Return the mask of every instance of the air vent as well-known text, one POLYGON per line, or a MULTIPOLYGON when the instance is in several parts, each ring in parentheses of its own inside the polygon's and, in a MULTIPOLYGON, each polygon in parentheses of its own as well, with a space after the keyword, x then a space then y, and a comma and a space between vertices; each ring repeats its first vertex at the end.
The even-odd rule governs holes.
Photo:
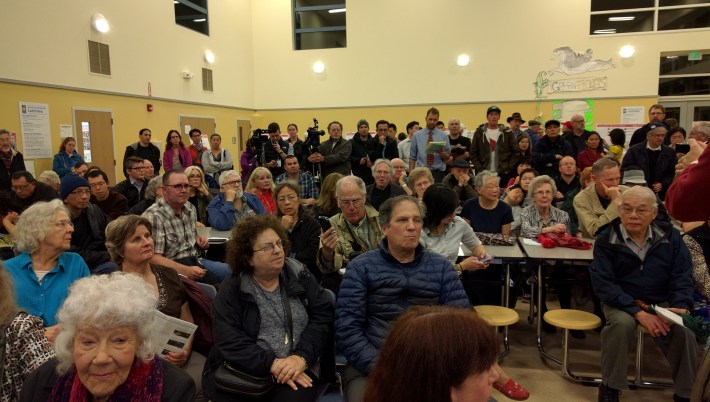
POLYGON ((212 69, 202 68, 202 80, 203 90, 206 91, 213 92, 213 73, 212 69))
POLYGON ((90 69, 90 72, 93 73, 110 76, 111 74, 109 50, 109 46, 108 45, 92 41, 88 41, 90 69))

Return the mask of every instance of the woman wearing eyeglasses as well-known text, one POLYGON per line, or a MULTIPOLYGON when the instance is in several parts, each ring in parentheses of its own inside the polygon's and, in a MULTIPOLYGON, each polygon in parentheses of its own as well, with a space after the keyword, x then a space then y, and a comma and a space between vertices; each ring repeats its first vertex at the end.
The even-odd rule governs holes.
POLYGON ((319 223, 312 214, 311 209, 303 207, 299 196, 300 188, 299 184, 290 180, 286 180, 277 185, 274 194, 277 205, 277 217, 288 234, 289 239, 292 246, 292 252, 288 255, 306 265, 313 275, 319 280, 321 275, 316 263, 316 257, 319 246, 321 231, 321 227, 319 223))
POLYGON ((167 135, 165 149, 163 156, 163 166, 165 172, 176 169, 184 169, 192 165, 192 158, 189 149, 185 147, 180 134, 177 130, 170 130, 167 135))
POLYGON ((265 214, 266 210, 258 197, 252 194, 243 192, 242 187, 242 181, 239 173, 233 170, 229 170, 222 173, 219 178, 220 194, 213 198, 207 207, 209 225, 214 228, 221 231, 231 230, 235 223, 240 219, 244 217, 256 214, 265 214))
POLYGON ((5 262, 5 267, 12 277, 15 284, 17 303, 20 309, 43 320, 46 329, 46 333, 52 342, 58 328, 54 327, 56 323, 56 314, 68 294, 68 289, 74 281, 90 275, 88 267, 82 258, 78 254, 67 252, 71 246, 71 239, 74 229, 66 208, 60 199, 49 202, 38 202, 26 209, 20 216, 15 229, 15 248, 22 253, 5 262))
POLYGON ((189 185, 188 192, 189 196, 188 201, 194 205, 197 212, 197 221, 204 225, 208 225, 208 216, 207 207, 209 203, 213 198, 212 194, 209 193, 205 180, 205 175, 200 167, 193 165, 184 170, 187 176, 189 185))
POLYGON ((205 365, 204 388, 212 401, 226 401, 246 399, 219 388, 215 378, 219 378, 225 363, 235 369, 255 377, 273 377, 276 383, 263 397, 249 400, 272 401, 307 401, 316 399, 319 388, 319 379, 333 370, 333 362, 322 358, 325 351, 332 346, 331 330, 334 308, 331 300, 308 270, 300 262, 286 257, 290 249, 287 235, 281 223, 273 217, 260 215, 240 220, 234 228, 232 239, 228 243, 226 258, 234 273, 222 283, 212 309, 215 344, 205 365))

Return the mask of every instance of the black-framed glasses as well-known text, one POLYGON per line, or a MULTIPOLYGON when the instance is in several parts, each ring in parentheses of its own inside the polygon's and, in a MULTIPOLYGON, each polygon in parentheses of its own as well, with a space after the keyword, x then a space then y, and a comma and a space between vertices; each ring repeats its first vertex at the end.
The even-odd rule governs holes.
POLYGON ((255 249, 252 251, 256 252, 260 251, 266 253, 272 253, 274 252, 276 247, 283 250, 283 243, 281 239, 280 239, 273 243, 267 243, 260 249, 255 249))
POLYGON ((146 169, 145 167, 132 167, 127 169, 132 170, 136 170, 140 171, 146 169))
POLYGON ((233 181, 225 182, 221 185, 226 186, 233 186, 239 184, 243 183, 242 182, 241 180, 235 180, 233 181))
POLYGON ((180 190, 185 190, 189 189, 190 185, 188 184, 176 184, 172 185, 166 185, 164 186, 175 188, 173 189, 180 190))

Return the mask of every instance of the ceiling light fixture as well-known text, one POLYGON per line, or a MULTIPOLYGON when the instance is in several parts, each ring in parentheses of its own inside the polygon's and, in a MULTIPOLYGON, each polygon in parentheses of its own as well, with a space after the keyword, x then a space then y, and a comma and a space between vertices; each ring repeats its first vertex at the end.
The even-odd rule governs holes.
POLYGON ((616 33, 616 29, 599 29, 592 32, 595 34, 614 34, 616 33))
POLYGON ((619 16, 617 17, 610 17, 609 16, 608 21, 612 22, 629 21, 633 21, 635 18, 635 16, 619 16))
POLYGON ((457 59, 457 65, 462 67, 467 66, 470 62, 470 58, 468 55, 464 54, 460 54, 457 59))
POLYGON ((346 12, 346 8, 339 8, 335 9, 331 9, 327 11, 332 14, 337 13, 342 13, 346 12))
POLYGON ((214 63, 215 59, 215 57, 214 53, 210 50, 205 50, 204 53, 204 59, 207 63, 211 64, 214 63))
POLYGON ((198 18, 200 19, 195 19, 192 21, 197 22, 205 22, 206 20, 206 18, 198 18))
POLYGON ((324 72, 325 71, 325 67, 324 63, 318 61, 313 64, 312 68, 315 73, 320 74, 324 72))
POLYGON ((92 27, 97 31, 101 33, 105 33, 109 31, 110 27, 108 21, 102 14, 98 13, 93 15, 92 20, 92 27))
POLYGON ((629 45, 624 45, 619 51, 619 56, 623 58, 628 58, 632 57, 635 52, 635 48, 633 46, 629 45))

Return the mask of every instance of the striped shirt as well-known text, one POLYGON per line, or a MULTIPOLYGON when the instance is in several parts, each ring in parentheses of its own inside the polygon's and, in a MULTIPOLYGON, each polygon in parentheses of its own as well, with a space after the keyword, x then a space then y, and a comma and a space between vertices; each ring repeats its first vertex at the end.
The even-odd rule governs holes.
POLYGON ((559 224, 564 224, 566 228, 565 232, 570 233, 570 227, 569 216, 566 212, 554 207, 550 207, 549 220, 550 221, 544 222, 542 216, 536 206, 534 204, 523 208, 520 216, 521 222, 521 229, 520 236, 527 238, 536 239, 543 228, 550 227, 559 224))

